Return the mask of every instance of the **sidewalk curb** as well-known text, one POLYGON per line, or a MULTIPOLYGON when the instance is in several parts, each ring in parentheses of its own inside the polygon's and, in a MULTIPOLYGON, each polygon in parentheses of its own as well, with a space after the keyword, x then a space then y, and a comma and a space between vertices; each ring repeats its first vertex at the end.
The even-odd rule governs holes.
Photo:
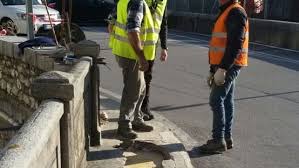
MULTIPOLYGON (((167 119, 156 112, 154 112, 156 117, 155 117, 154 121, 149 121, 150 124, 154 124, 159 125, 160 123, 160 128, 164 128, 159 133, 159 137, 163 138, 159 141, 155 141, 155 145, 159 148, 163 147, 165 152, 169 153, 172 158, 171 160, 163 160, 162 163, 162 167, 165 168, 193 168, 193 165, 191 164, 191 160, 188 154, 184 145, 179 139, 176 135, 177 133, 187 135, 185 138, 190 140, 189 136, 176 126, 167 119), (151 122, 155 122, 156 123, 151 123, 151 122)), ((100 88, 100 94, 101 96, 112 100, 118 103, 119 105, 120 101, 120 96, 112 92, 102 88, 100 88)), ((146 142, 147 138, 143 140, 146 142)))

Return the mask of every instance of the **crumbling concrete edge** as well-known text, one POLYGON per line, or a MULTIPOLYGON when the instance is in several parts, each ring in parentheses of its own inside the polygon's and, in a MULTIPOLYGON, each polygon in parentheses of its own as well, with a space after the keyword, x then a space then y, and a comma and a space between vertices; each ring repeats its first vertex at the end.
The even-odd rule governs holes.
MULTIPOLYGON (((167 152, 171 155, 172 159, 168 160, 163 160, 162 163, 162 167, 165 168, 194 168, 191 162, 191 160, 186 150, 187 149, 190 149, 190 147, 198 144, 195 140, 190 137, 190 136, 177 126, 166 118, 154 111, 151 112, 153 112, 155 116, 155 120, 162 123, 169 131, 165 131, 160 133, 160 137, 161 136, 163 140, 161 142, 157 142, 155 145, 162 147, 166 150, 163 152, 167 152), (163 144, 170 144, 168 143, 176 144, 180 144, 174 147, 169 147, 168 146, 163 144), (181 140, 183 137, 183 144, 181 140), (188 141, 188 144, 184 143, 188 141), (187 145, 187 148, 186 147, 185 145, 187 145)), ((108 97, 118 102, 120 102, 121 98, 121 96, 103 88, 100 88, 100 94, 108 97)))

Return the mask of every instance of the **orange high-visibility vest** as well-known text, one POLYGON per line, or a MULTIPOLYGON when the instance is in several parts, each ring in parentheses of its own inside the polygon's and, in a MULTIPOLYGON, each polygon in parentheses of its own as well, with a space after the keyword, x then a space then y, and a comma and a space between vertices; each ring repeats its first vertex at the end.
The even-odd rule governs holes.
MULTIPOLYGON (((219 65, 221 62, 225 52, 227 43, 227 34, 226 21, 230 11, 235 8, 239 8, 245 11, 243 7, 238 3, 234 3, 228 7, 220 16, 217 20, 214 26, 211 39, 210 41, 209 54, 209 63, 212 65, 219 65)), ((249 23, 247 19, 245 30, 245 38, 243 43, 242 50, 241 54, 235 59, 234 64, 240 66, 247 66, 248 64, 248 56, 249 36, 249 23)))

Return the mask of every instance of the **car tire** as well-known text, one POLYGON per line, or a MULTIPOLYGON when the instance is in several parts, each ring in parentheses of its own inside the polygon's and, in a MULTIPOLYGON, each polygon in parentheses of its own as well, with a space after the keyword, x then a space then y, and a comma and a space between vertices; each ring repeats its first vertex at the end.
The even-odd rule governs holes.
MULTIPOLYGON (((57 39, 59 44, 65 46, 65 43, 77 43, 81 41, 86 40, 86 37, 84 33, 80 27, 76 24, 72 23, 70 26, 71 32, 71 40, 69 40, 69 38, 66 31, 65 31, 67 28, 67 24, 63 24, 55 25, 54 28, 57 39)), ((54 38, 54 36, 52 30, 49 30, 46 36, 53 38, 54 38)), ((39 33, 42 34, 42 33, 43 32, 39 33)))
POLYGON ((17 27, 14 22, 10 19, 7 19, 1 22, 1 26, 12 34, 17 34, 17 27))

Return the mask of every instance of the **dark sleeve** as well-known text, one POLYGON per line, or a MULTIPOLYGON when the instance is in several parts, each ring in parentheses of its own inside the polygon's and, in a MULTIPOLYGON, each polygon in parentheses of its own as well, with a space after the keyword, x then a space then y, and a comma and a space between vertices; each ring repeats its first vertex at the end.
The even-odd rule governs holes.
POLYGON ((164 13, 161 26, 160 29, 161 29, 159 33, 160 40, 161 44, 161 48, 163 49, 167 49, 168 48, 167 45, 168 28, 167 17, 167 8, 166 6, 164 13))
POLYGON ((127 23, 126 27, 128 32, 140 32, 141 27, 143 19, 144 13, 144 4, 145 2, 141 0, 130 0, 130 2, 128 4, 128 10, 127 8, 128 14, 127 19, 127 23))
POLYGON ((246 13, 244 13, 242 9, 236 8, 237 9, 232 9, 227 19, 227 25, 226 23, 227 29, 227 46, 225 51, 224 56, 219 67, 227 70, 231 68, 234 63, 235 58, 241 53, 244 40, 245 36, 245 29, 247 20, 247 16, 246 13))
POLYGON ((111 12, 108 16, 107 21, 109 22, 107 23, 114 24, 115 24, 115 22, 117 18, 117 14, 116 5, 115 6, 111 12))

